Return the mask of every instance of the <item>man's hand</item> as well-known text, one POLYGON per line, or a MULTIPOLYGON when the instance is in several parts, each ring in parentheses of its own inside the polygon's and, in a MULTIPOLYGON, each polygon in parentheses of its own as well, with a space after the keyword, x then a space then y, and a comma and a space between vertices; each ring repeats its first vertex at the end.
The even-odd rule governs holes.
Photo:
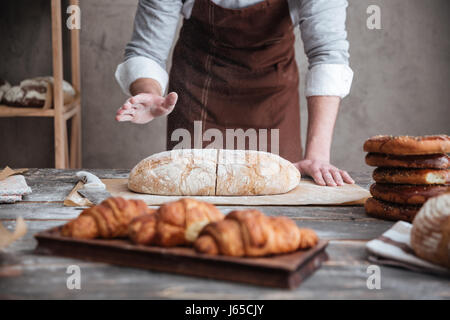
POLYGON ((308 125, 306 147, 304 160, 300 161, 295 164, 299 170, 301 174, 305 174, 311 176, 317 184, 321 185, 336 186, 340 186, 345 183, 355 183, 347 172, 339 169, 330 164, 330 153, 332 137, 335 123, 340 103, 340 98, 331 96, 313 96, 308 98, 308 125))
POLYGON ((130 121, 134 123, 142 124, 147 123, 157 117, 164 116, 173 111, 178 97, 176 93, 174 91, 165 97, 150 93, 142 93, 128 99, 117 112, 116 117, 116 121, 130 121))
POLYGON ((302 175, 307 175, 313 178, 316 183, 323 186, 327 185, 330 186, 340 186, 344 185, 344 182, 353 185, 354 181, 346 171, 339 169, 332 165, 328 162, 319 160, 303 160, 294 164, 299 170, 302 175))
POLYGON ((176 93, 172 92, 165 97, 162 97, 162 92, 161 87, 156 80, 148 78, 139 78, 130 85, 130 91, 133 97, 129 98, 116 113, 116 121, 130 121, 134 123, 142 124, 147 123, 157 117, 164 116, 173 111, 178 98, 176 93))

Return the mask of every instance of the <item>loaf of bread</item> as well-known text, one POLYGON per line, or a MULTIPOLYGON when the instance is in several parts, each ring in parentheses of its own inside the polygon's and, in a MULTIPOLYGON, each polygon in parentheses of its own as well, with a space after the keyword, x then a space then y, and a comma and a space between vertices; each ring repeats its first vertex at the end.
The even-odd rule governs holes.
POLYGON ((153 155, 143 160, 132 169, 129 177, 128 186, 130 190, 141 193, 164 195, 228 195, 233 196, 279 194, 288 192, 297 186, 300 181, 300 173, 292 163, 274 154, 265 152, 246 150, 187 149, 178 149, 153 155))
POLYGON ((424 204, 416 216, 413 222, 413 226, 411 232, 411 245, 417 256, 433 263, 435 263, 450 269, 450 194, 445 194, 429 200, 424 204))
MULTIPOLYGON (((53 77, 35 77, 37 78, 28 79, 21 81, 20 85, 11 87, 10 89, 6 91, 3 98, 3 102, 7 105, 19 107, 25 107, 38 108, 43 107, 47 104, 49 108, 51 103, 53 95, 53 77)), ((64 104, 70 103, 75 98, 75 91, 71 85, 67 82, 63 80, 63 86, 64 104)))
POLYGON ((194 245, 197 252, 213 255, 244 256, 255 257, 287 253, 302 249, 307 249, 315 246, 318 242, 318 238, 315 232, 309 229, 302 229, 297 226, 294 221, 285 217, 269 217, 257 210, 241 210, 230 212, 224 220, 209 224, 201 231, 194 245))
POLYGON ((109 238, 126 237, 128 234, 128 226, 132 219, 142 215, 149 214, 154 210, 148 208, 144 201, 138 200, 129 200, 119 197, 112 197, 105 200, 100 204, 84 210, 76 219, 72 220, 63 226, 61 230, 61 235, 69 237, 86 239, 101 238, 109 238))
POLYGON ((193 243, 204 226, 212 222, 223 220, 224 215, 212 204, 187 198, 184 198, 177 201, 167 203, 162 205, 158 210, 153 213, 135 218, 129 225, 129 237, 134 243, 146 245, 155 245, 167 247, 186 245, 193 243))

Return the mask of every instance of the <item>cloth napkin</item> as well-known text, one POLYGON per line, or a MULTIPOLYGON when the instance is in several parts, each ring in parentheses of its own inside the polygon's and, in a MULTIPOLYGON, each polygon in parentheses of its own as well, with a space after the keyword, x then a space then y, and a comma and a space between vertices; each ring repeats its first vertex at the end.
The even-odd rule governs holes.
MULTIPOLYGON (((22 200, 22 196, 30 194, 32 192, 31 188, 27 184, 24 175, 11 175, 1 180, 0 181, 0 203, 13 203, 22 200)), ((12 170, 7 167, 6 169, 12 170)))
POLYGON ((377 264, 400 267, 415 271, 450 276, 450 270, 426 261, 416 256, 410 244, 410 235, 412 224, 403 221, 399 221, 379 237, 367 243, 366 248, 371 255, 369 257, 369 261, 377 264))

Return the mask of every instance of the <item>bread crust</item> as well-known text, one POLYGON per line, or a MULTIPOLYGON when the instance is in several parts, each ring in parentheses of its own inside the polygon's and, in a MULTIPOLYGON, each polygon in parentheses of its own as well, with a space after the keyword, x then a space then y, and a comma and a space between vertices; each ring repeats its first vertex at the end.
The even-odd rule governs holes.
POLYGON ((128 230, 128 234, 133 243, 147 245, 156 245, 166 247, 170 247, 184 245, 189 245, 195 241, 199 233, 204 226, 210 223, 222 220, 224 216, 213 204, 188 198, 183 198, 176 201, 165 203, 157 210, 150 214, 133 219, 129 225, 128 230))
POLYGON ((422 184, 426 185, 431 184, 450 184, 450 169, 417 169, 395 168, 376 168, 373 173, 373 179, 378 183, 406 184, 422 184))
MULTIPOLYGON (((51 107, 53 87, 54 82, 53 77, 37 77, 35 78, 27 79, 20 82, 19 86, 14 86, 5 91, 3 97, 3 102, 8 105, 19 107, 32 107, 36 108, 43 107, 51 107)), ((63 80, 62 84, 63 90, 63 99, 65 104, 72 102, 76 95, 74 88, 67 82, 63 80)))
POLYGON ((364 151, 367 152, 401 155, 421 155, 425 154, 448 153, 450 152, 450 137, 446 135, 439 135, 417 136, 418 137, 410 136, 398 136, 378 135, 368 139, 364 144, 364 151))
POLYGON ((128 236, 128 225, 133 218, 150 213, 153 209, 149 209, 144 201, 131 199, 130 200, 119 197, 111 197, 106 199, 99 204, 83 210, 79 216, 62 226, 61 231, 62 236, 85 239, 102 238, 108 239, 128 236))
POLYGON ((168 151, 153 155, 143 160, 132 169, 128 182, 128 188, 133 191, 143 193, 165 195, 185 195, 189 196, 198 195, 231 195, 239 196, 277 194, 285 193, 296 187, 300 181, 300 174, 297 168, 290 162, 274 154, 259 151, 247 150, 184 149, 168 151))
POLYGON ((376 183, 371 185, 370 192, 374 198, 385 201, 402 204, 420 205, 424 203, 430 198, 443 194, 450 191, 450 185, 409 185, 387 184, 376 183))
POLYGON ((259 151, 247 150, 219 150, 218 158, 217 179, 216 195, 257 195, 278 194, 285 193, 295 188, 300 183, 300 174, 297 168, 290 162, 274 154, 259 151))
POLYGON ((365 158, 366 165, 377 167, 391 167, 414 168, 446 169, 450 169, 450 158, 445 154, 416 155, 394 155, 378 153, 368 153, 365 158))
POLYGON ((367 215, 377 218, 396 221, 401 220, 409 222, 412 222, 415 216, 420 209, 421 205, 401 205, 393 203, 387 202, 373 198, 370 198, 366 200, 364 207, 367 215))
POLYGON ((168 151, 155 154, 139 162, 131 171, 128 182, 128 188, 134 192, 163 195, 202 195, 209 196, 215 194, 217 150, 211 149, 179 149, 168 151))
POLYGON ((312 229, 304 229, 297 227, 294 221, 286 217, 271 217, 265 216, 261 211, 249 209, 250 210, 236 210, 229 213, 224 220, 209 224, 201 231, 193 246, 197 252, 213 255, 221 254, 231 256, 241 256, 256 257, 287 253, 295 251, 299 249, 307 249, 315 246, 319 240, 317 235, 312 229))
POLYGON ((430 262, 435 263, 450 269, 450 193, 431 199, 424 204, 414 219, 411 231, 411 245, 417 256, 430 262))

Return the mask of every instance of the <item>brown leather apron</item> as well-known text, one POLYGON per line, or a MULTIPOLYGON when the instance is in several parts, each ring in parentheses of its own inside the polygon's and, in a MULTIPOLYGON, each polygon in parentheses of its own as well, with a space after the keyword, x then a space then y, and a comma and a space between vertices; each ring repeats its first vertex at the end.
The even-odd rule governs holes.
MULTIPOLYGON (((175 110, 168 116, 167 137, 167 149, 170 150, 181 141, 172 141, 172 132, 177 129, 187 129, 191 135, 191 148, 203 148, 212 142, 204 141, 200 146, 194 144, 194 121, 201 121, 202 132, 212 128, 220 129, 225 141, 225 129, 242 129, 246 131, 252 128, 258 133, 260 129, 267 129, 267 137, 260 135, 258 139, 267 139, 267 151, 276 153, 276 146, 271 146, 272 129, 279 129, 279 155, 293 162, 299 161, 302 156, 300 135, 299 80, 297 65, 295 59, 293 25, 290 16, 287 0, 267 0, 242 9, 227 9, 215 4, 210 0, 196 0, 190 18, 184 21, 177 44, 174 50, 172 66, 169 81, 169 92, 176 91, 179 96, 175 110)), ((222 146, 225 148, 228 142, 224 141, 222 146)))

